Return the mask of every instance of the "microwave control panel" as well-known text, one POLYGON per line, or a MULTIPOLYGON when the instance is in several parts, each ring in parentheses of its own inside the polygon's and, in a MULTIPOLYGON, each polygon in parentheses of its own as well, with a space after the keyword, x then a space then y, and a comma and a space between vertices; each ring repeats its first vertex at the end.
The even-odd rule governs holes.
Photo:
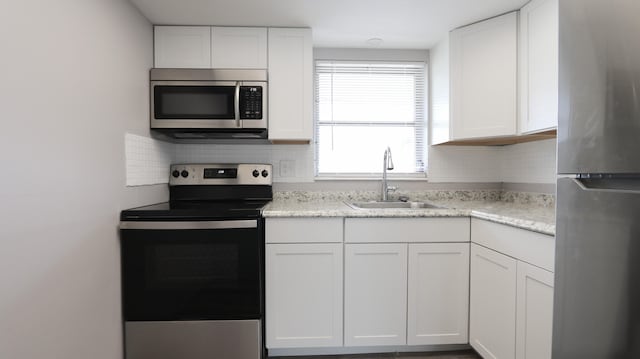
POLYGON ((262 86, 240 86, 240 119, 263 119, 263 90, 262 86))

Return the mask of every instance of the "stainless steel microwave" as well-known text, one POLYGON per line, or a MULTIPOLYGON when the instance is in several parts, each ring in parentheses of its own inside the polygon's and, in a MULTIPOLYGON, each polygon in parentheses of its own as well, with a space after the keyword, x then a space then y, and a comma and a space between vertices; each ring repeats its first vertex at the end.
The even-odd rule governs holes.
POLYGON ((151 107, 151 129, 174 138, 240 138, 244 139, 257 138, 267 138, 267 71, 260 69, 151 69, 150 75, 151 107))

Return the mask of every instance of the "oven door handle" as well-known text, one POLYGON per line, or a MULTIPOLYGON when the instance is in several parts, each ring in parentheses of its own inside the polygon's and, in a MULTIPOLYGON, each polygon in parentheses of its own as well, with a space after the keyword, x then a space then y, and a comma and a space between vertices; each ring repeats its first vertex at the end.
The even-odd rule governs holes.
POLYGON ((202 229, 243 229, 258 228, 258 220, 228 220, 226 221, 155 221, 134 221, 120 222, 119 228, 125 230, 132 229, 155 230, 179 230, 202 229))

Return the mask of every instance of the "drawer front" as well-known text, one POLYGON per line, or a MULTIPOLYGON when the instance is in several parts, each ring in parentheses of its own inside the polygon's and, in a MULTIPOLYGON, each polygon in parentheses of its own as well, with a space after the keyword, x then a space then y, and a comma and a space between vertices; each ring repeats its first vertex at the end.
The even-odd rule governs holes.
POLYGON ((465 217, 456 217, 454 218, 349 218, 345 219, 345 242, 361 243, 402 242, 470 242, 470 219, 465 217))
POLYGON ((555 237, 526 230, 474 218, 471 221, 471 240, 473 242, 520 260, 553 272, 554 270, 555 246, 555 237))
POLYGON ((265 235, 266 243, 339 243, 343 242, 343 218, 267 218, 266 221, 265 235))

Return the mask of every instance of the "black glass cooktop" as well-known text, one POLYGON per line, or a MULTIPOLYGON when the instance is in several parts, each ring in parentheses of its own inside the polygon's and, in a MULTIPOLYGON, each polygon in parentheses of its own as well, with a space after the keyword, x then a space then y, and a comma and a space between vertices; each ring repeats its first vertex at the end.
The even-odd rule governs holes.
POLYGON ((172 220, 212 220, 233 219, 260 218, 262 209, 269 201, 263 200, 249 200, 245 201, 175 201, 167 202, 125 210, 121 212, 121 220, 137 221, 172 220))

